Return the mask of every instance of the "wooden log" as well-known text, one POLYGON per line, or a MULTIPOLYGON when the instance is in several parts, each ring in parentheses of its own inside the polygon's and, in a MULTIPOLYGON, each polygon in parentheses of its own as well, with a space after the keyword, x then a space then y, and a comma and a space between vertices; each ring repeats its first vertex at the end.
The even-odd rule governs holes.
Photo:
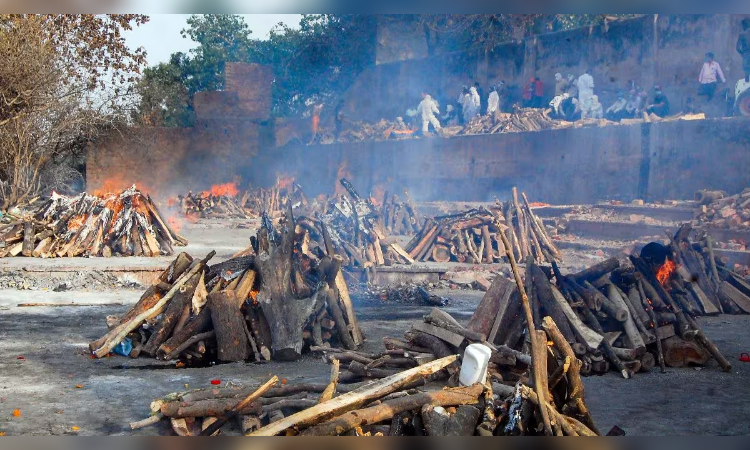
POLYGON ((419 379, 430 375, 442 369, 456 361, 457 356, 453 355, 405 371, 393 376, 372 382, 358 389, 336 397, 331 400, 285 418, 256 431, 251 435, 258 436, 272 436, 277 435, 292 427, 304 428, 318 423, 331 417, 336 417, 358 408, 366 403, 383 397, 402 388, 419 379))
POLYGON ((598 434, 600 434, 596 427, 588 409, 585 403, 585 389, 580 374, 582 363, 575 355, 572 348, 568 343, 552 318, 548 316, 543 319, 542 326, 551 340, 564 357, 570 358, 570 365, 567 372, 568 385, 568 397, 572 405, 576 408, 583 418, 586 425, 593 431, 598 434))
POLYGON ((552 290, 552 286, 546 276, 538 266, 532 263, 531 268, 535 290, 542 307, 557 325, 567 342, 572 343, 577 343, 576 337, 572 330, 568 319, 559 303, 555 299, 552 290))
MULTIPOLYGON (((524 216, 518 200, 518 195, 517 188, 513 186, 512 191, 513 203, 515 210, 518 223, 519 233, 519 240, 521 251, 521 257, 524 258, 529 254, 529 247, 528 236, 524 216)), ((542 414, 544 414, 545 409, 542 407, 542 414)))
POLYGON ((603 336, 585 325, 573 310, 565 299, 563 295, 556 287, 552 286, 553 297, 560 307, 572 328, 579 337, 580 342, 586 344, 590 350, 598 349, 603 339, 603 336))
POLYGON ((645 344, 640 335, 640 332, 636 326, 634 321, 630 316, 628 309, 617 288, 613 284, 609 283, 607 285, 607 290, 608 298, 613 301, 617 307, 625 311, 626 319, 623 323, 623 327, 630 342, 633 346, 633 348, 645 348, 645 344))
POLYGON ((476 407, 465 405, 458 406, 453 413, 447 413, 445 409, 439 406, 437 408, 429 404, 424 404, 421 409, 420 415, 428 436, 472 436, 474 432, 481 415, 481 411, 476 407))
POLYGON ((203 309, 198 315, 189 320, 183 329, 175 333, 160 346, 156 353, 158 359, 169 360, 176 358, 181 351, 180 347, 187 341, 196 336, 206 332, 212 327, 211 318, 211 312, 207 309, 203 309))
POLYGON ((451 257, 451 253, 448 247, 441 244, 437 244, 432 247, 431 254, 433 261, 441 263, 445 263, 450 261, 451 257))
POLYGON ((35 240, 34 223, 30 220, 25 220, 23 224, 23 234, 22 255, 28 257, 32 257, 35 247, 35 240))
POLYGON ((641 371, 647 372, 651 370, 655 367, 656 359, 651 352, 647 352, 639 358, 641 365, 641 371))
POLYGON ((168 304, 158 324, 142 349, 143 352, 151 356, 155 356, 157 350, 169 337, 175 329, 178 322, 180 322, 184 312, 187 307, 189 312, 190 302, 198 280, 203 275, 203 271, 194 275, 193 278, 186 283, 168 304))
POLYGON ((259 306, 249 305, 246 309, 246 318, 249 324, 249 328, 254 336, 260 354, 265 361, 271 361, 271 341, 272 339, 270 329, 262 310, 259 306))
POLYGON ((304 431, 302 436, 325 436, 340 435, 359 426, 386 421, 401 413, 418 409, 427 404, 438 406, 454 406, 477 403, 482 391, 481 385, 474 385, 470 386, 426 392, 387 400, 379 404, 363 409, 348 412, 326 422, 321 423, 304 431))
POLYGON ((332 399, 335 394, 339 379, 339 366, 340 368, 339 360, 334 358, 331 365, 331 371, 330 380, 329 384, 320 396, 317 403, 323 403, 327 401, 332 399))
POLYGON ((247 414, 241 412, 246 407, 259 399, 259 398, 279 381, 277 376, 274 376, 262 385, 255 391, 236 404, 214 423, 207 427, 201 432, 201 436, 211 436, 216 432, 233 417, 239 414, 247 414))
POLYGON ((729 282, 724 281, 720 284, 718 294, 720 299, 725 303, 732 302, 745 313, 750 313, 750 298, 729 282))
POLYGON ((104 357, 129 333, 141 325, 146 319, 157 316, 163 310, 166 305, 179 291, 181 287, 185 284, 197 273, 201 272, 208 261, 215 255, 215 251, 211 251, 204 259, 199 262, 186 274, 175 283, 169 292, 159 299, 157 303, 150 308, 134 317, 131 321, 120 325, 111 330, 105 337, 105 341, 100 347, 93 351, 94 355, 99 358, 104 357))
POLYGON ((208 295, 208 306, 211 313, 211 319, 216 336, 217 346, 217 360, 224 362, 244 361, 250 358, 251 352, 250 345, 244 330, 245 324, 235 292, 230 290, 226 290, 208 295))
POLYGON ((664 354, 665 364, 670 367, 683 367, 689 364, 705 365, 709 358, 709 353, 702 348, 696 342, 682 339, 676 335, 663 341, 662 346, 664 350, 664 354))
POLYGON ((580 284, 586 281, 592 282, 611 272, 620 267, 620 262, 615 256, 577 273, 567 276, 580 284))
POLYGON ((461 335, 427 323, 414 323, 412 326, 413 329, 436 337, 455 347, 460 347, 464 342, 465 338, 461 335))
MULTIPOLYGON (((196 417, 219 416, 225 414, 238 404, 237 398, 223 398, 221 399, 211 399, 196 401, 180 401, 168 402, 161 406, 161 413, 167 417, 177 418, 196 417)), ((248 404, 238 411, 240 415, 260 415, 262 411, 262 406, 260 401, 256 401, 248 404)))
MULTIPOLYGON (((539 398, 538 400, 543 421, 544 431, 545 435, 552 435, 552 431, 547 406, 547 393, 543 391, 544 384, 547 378, 547 374, 540 371, 536 365, 536 362, 544 358, 546 368, 546 348, 543 355, 538 355, 538 349, 542 348, 536 341, 537 337, 534 327, 534 320, 528 298, 524 289, 522 280, 514 258, 510 249, 510 244, 502 233, 501 238, 505 249, 509 259, 519 293, 521 297, 521 302, 525 314, 529 338, 531 339, 532 357, 533 363, 537 369, 533 370, 535 388, 539 398)), ((516 192, 514 187, 514 194, 516 192)))
POLYGON ((494 278, 490 287, 485 293, 479 305, 475 310, 466 328, 469 330, 486 335, 491 343, 494 336, 490 336, 496 318, 504 313, 504 309, 507 308, 507 299, 505 299, 505 305, 501 303, 511 281, 502 276, 498 276, 494 278))
POLYGON ((466 329, 457 324, 451 323, 441 318, 429 315, 424 317, 425 322, 453 333, 475 342, 481 342, 486 341, 486 335, 469 330, 466 329))

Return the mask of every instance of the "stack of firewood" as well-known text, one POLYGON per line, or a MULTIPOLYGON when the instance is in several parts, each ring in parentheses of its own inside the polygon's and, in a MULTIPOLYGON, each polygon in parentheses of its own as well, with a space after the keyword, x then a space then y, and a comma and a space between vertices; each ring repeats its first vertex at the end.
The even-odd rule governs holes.
POLYGON ((184 216, 221 219, 230 218, 250 218, 254 215, 250 211, 244 207, 250 195, 247 191, 242 197, 230 195, 215 195, 208 191, 201 192, 194 194, 190 190, 185 196, 179 195, 174 203, 179 205, 180 211, 184 216))
POLYGON ((416 136, 416 126, 409 127, 403 120, 390 121, 385 119, 382 119, 375 123, 370 123, 359 121, 347 121, 346 125, 339 135, 337 139, 333 128, 321 128, 315 141, 324 144, 330 144, 336 142, 358 142, 372 140, 403 139, 411 138, 416 136))
POLYGON ((422 222, 416 206, 412 200, 407 190, 405 188, 403 201, 395 194, 391 195, 386 191, 384 194, 380 212, 385 229, 392 235, 411 235, 416 233, 422 228, 422 222))
POLYGON ((409 256, 418 261, 454 262, 466 262, 476 264, 502 262, 505 255, 499 236, 504 234, 511 244, 514 255, 519 260, 531 254, 538 262, 550 262, 563 259, 561 254, 546 231, 544 224, 532 211, 526 195, 522 193, 523 204, 519 202, 517 190, 513 188, 513 200, 504 203, 497 201, 495 206, 489 209, 482 208, 469 210, 461 213, 437 217, 427 220, 421 231, 405 246, 409 256))
POLYGON ((311 436, 349 435, 354 436, 442 436, 545 435, 594 436, 599 433, 586 406, 580 372, 581 364, 550 318, 545 318, 545 331, 535 332, 537 345, 530 356, 507 348, 490 346, 481 335, 462 327, 449 315, 437 308, 406 334, 407 340, 384 338, 385 350, 377 354, 333 348, 316 348, 332 366, 329 383, 276 386, 279 377, 274 377, 259 387, 234 386, 173 393, 151 403, 151 418, 130 424, 133 430, 169 419, 173 430, 180 435, 215 435, 229 420, 236 419, 242 434, 258 436, 292 435, 311 436), (490 348, 492 354, 485 382, 454 388, 460 369, 459 356, 470 342, 482 342, 490 348), (527 385, 533 373, 534 389, 527 385), (547 347, 548 339, 554 343, 554 347, 547 347))
POLYGON ((554 128, 558 126, 560 122, 549 117, 547 111, 542 109, 524 108, 516 108, 513 113, 500 113, 478 116, 471 120, 458 134, 462 135, 467 134, 489 134, 515 132, 537 131, 554 128))
POLYGON ((657 362, 661 366, 681 367, 689 363, 705 364, 712 355, 725 371, 732 367, 702 330, 694 318, 699 315, 750 311, 750 285, 735 274, 722 268, 720 276, 716 265, 699 253, 687 239, 691 226, 683 225, 667 247, 655 242, 643 248, 640 255, 621 261, 614 257, 578 273, 562 275, 554 262, 551 269, 537 266, 530 258, 526 262, 526 276, 522 289, 501 277, 497 278, 479 306, 469 329, 486 334, 489 342, 520 350, 528 346, 524 333, 521 295, 527 293, 532 312, 530 318, 536 328, 544 325, 542 319, 546 314, 554 319, 565 339, 583 362, 581 374, 602 373, 615 369, 628 379, 634 372, 650 370, 657 362))
POLYGON ((716 228, 746 230, 750 230, 750 188, 746 188, 741 193, 731 196, 727 196, 723 191, 700 191, 696 193, 695 199, 698 204, 698 208, 695 215, 696 219, 695 224, 716 228))
POLYGON ((121 193, 98 196, 83 193, 74 197, 63 196, 54 193, 35 213, 4 226, 0 231, 0 242, 4 243, 4 248, 0 249, 0 257, 21 255, 46 258, 53 257, 97 256, 149 256, 172 255, 174 245, 187 245, 187 240, 173 231, 152 200, 133 186, 121 193))
POLYGON ((349 349, 356 349, 363 339, 340 267, 340 260, 311 245, 295 232, 295 225, 290 212, 276 231, 267 215, 254 241, 256 256, 239 257, 211 266, 206 265, 215 252, 196 262, 187 254, 182 253, 160 277, 157 284, 150 287, 132 309, 122 317, 110 323, 110 331, 100 339, 91 343, 90 347, 95 356, 104 357, 126 337, 131 340, 133 349, 130 355, 135 357, 142 353, 165 360, 181 359, 184 363, 205 364, 216 362, 277 359, 282 360, 296 359, 310 345, 339 344, 349 349))
POLYGON ((309 201, 302 188, 294 179, 287 177, 277 177, 277 181, 275 185, 267 189, 259 188, 250 191, 249 195, 243 198, 241 205, 250 211, 254 216, 259 217, 264 212, 268 213, 270 217, 277 218, 284 215, 288 202, 295 209, 302 207, 303 209, 309 206, 309 201))

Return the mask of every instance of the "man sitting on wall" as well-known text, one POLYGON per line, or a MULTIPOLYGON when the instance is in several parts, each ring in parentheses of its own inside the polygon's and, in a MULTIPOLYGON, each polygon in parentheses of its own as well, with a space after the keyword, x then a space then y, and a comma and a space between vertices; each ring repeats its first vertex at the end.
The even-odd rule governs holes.
POLYGON ((605 113, 605 117, 609 120, 618 122, 624 118, 625 118, 627 114, 626 107, 628 103, 624 96, 621 92, 618 92, 616 101, 608 108, 605 113))
POLYGON ((646 113, 652 113, 660 117, 665 117, 669 114, 670 110, 669 101, 665 94, 662 92, 661 88, 658 84, 654 89, 655 90, 653 103, 645 108, 646 113))

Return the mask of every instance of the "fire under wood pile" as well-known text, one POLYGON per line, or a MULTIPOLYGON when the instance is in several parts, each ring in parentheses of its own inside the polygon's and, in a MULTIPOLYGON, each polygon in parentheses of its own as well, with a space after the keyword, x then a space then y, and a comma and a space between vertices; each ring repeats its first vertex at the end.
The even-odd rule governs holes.
POLYGON ((214 252, 202 260, 194 260, 183 252, 160 276, 158 283, 147 289, 135 306, 122 317, 108 321, 110 331, 89 346, 95 357, 104 357, 127 337, 132 348, 128 356, 134 357, 143 354, 163 360, 179 359, 185 364, 207 365, 214 362, 278 360, 294 360, 310 346, 338 344, 348 349, 355 349, 364 341, 341 270, 340 258, 326 254, 317 257, 295 232, 295 227, 290 211, 277 230, 266 215, 254 242, 256 256, 239 257, 213 265, 207 265, 214 252))
POLYGON ((4 243, 4 248, 0 248, 0 257, 11 256, 22 256, 46 258, 88 256, 148 256, 173 255, 173 246, 183 246, 188 244, 186 239, 173 231, 149 196, 145 195, 134 186, 118 194, 114 193, 98 196, 85 193, 72 197, 54 194, 34 212, 0 228, 0 242, 4 243))
POLYGON ((151 417, 131 424, 133 430, 169 419, 172 430, 181 435, 215 435, 227 423, 235 421, 242 434, 254 436, 324 436, 339 435, 362 436, 410 436, 577 435, 595 436, 599 433, 586 406, 579 371, 581 364, 551 319, 545 317, 545 330, 534 333, 536 345, 531 356, 503 348, 492 347, 490 369, 484 368, 477 380, 458 385, 462 370, 459 358, 470 341, 483 341, 483 337, 462 327, 443 311, 434 309, 421 324, 430 329, 433 334, 418 330, 419 324, 407 334, 408 340, 384 338, 385 351, 375 354, 332 348, 316 348, 331 365, 330 382, 318 384, 311 383, 277 386, 279 377, 275 376, 261 386, 236 386, 188 391, 168 395, 151 403, 151 417), (502 372, 513 373, 512 380, 503 378, 502 372), (548 339, 555 344, 548 348, 548 339))
MULTIPOLYGON (((726 372, 732 369, 730 364, 696 322, 695 317, 702 315, 740 312, 739 304, 750 308, 750 285, 730 271, 722 269, 722 274, 689 242, 690 225, 683 225, 667 247, 655 242, 646 246, 639 256, 631 256, 624 263, 613 257, 578 273, 562 275, 554 262, 551 269, 539 266, 527 258, 525 281, 516 280, 523 284, 532 306, 532 319, 536 328, 544 326, 542 319, 547 314, 558 324, 562 334, 582 362, 581 373, 585 375, 615 370, 628 379, 636 372, 649 370, 658 364, 663 372, 665 366, 680 367, 690 364, 704 365, 712 356, 726 372)), ((525 337, 520 297, 517 286, 499 276, 484 297, 468 329, 486 334, 489 342, 518 350, 526 349, 529 344, 525 337)))
POLYGON ((416 206, 410 196, 408 190, 404 189, 404 200, 400 199, 397 194, 391 195, 387 190, 384 194, 380 212, 385 229, 392 235, 409 235, 416 234, 421 229, 423 220, 419 214, 416 206))
POLYGON ((542 221, 534 215, 525 193, 521 194, 523 202, 519 202, 518 189, 512 188, 513 200, 502 202, 496 201, 496 205, 489 209, 482 208, 469 210, 461 213, 436 217, 427 220, 419 233, 407 244, 406 249, 410 257, 416 261, 455 262, 465 262, 475 264, 489 264, 503 261, 506 255, 499 236, 504 235, 511 244, 512 251, 517 259, 524 259, 531 254, 537 262, 549 262, 562 260, 562 256, 548 234, 542 221))
POLYGON ((746 230, 750 230, 750 188, 746 188, 739 194, 728 196, 722 191, 700 191, 695 194, 695 200, 698 204, 695 224, 713 228, 746 230))

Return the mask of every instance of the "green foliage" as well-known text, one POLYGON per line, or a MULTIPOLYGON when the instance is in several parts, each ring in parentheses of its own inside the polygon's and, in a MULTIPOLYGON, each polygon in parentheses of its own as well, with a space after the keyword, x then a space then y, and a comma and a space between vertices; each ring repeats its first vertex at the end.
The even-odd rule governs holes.
POLYGON ((187 54, 174 55, 169 63, 150 68, 145 73, 139 87, 143 100, 137 115, 138 121, 144 124, 163 126, 190 126, 193 122, 192 97, 196 92, 222 90, 224 86, 224 70, 226 62, 241 62, 267 64, 273 68, 275 79, 272 87, 273 115, 280 116, 301 114, 313 103, 333 104, 337 94, 342 92, 366 66, 374 61, 375 23, 373 16, 347 15, 304 15, 297 30, 281 24, 277 25, 266 40, 251 39, 251 31, 240 15, 193 15, 188 20, 188 28, 181 33, 199 44, 187 54))

